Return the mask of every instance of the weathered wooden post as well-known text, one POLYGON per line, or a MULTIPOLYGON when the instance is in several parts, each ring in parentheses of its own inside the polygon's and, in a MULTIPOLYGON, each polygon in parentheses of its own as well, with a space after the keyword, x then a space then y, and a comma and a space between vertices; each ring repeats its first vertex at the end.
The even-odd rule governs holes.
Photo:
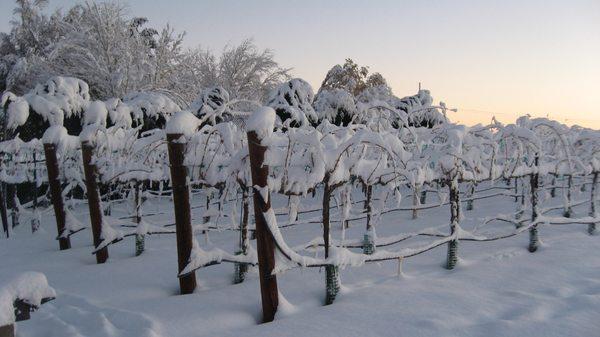
MULTIPOLYGON (((184 157, 186 145, 185 136, 181 133, 168 133, 167 138, 171 177, 173 201, 175 217, 178 261, 178 270, 180 274, 188 263, 190 258, 193 244, 193 232, 191 224, 191 219, 189 193, 189 188, 187 178, 187 171, 184 165, 184 157)), ((192 294, 196 287, 196 280, 195 273, 193 272, 179 278, 180 288, 181 294, 192 294)))
MULTIPOLYGON (((455 176, 449 183, 449 193, 451 216, 451 228, 450 234, 455 235, 459 225, 460 217, 460 193, 457 179, 455 176)), ((458 257, 457 258, 458 240, 454 239, 448 242, 447 264, 446 268, 450 270, 454 269, 456 265, 458 257)))
MULTIPOLYGON (((532 223, 536 222, 538 217, 538 197, 539 177, 538 168, 539 162, 539 158, 536 153, 534 171, 530 176, 531 196, 531 206, 532 212, 531 219, 532 223)), ((537 251, 539 244, 538 232, 537 223, 530 228, 529 233, 529 245, 528 250, 533 253, 533 252, 537 251)))
MULTIPOLYGON (((82 159, 84 170, 90 219, 92 230, 94 248, 98 248, 102 240, 101 238, 102 226, 102 211, 97 181, 98 179, 97 167, 92 161, 94 146, 92 142, 88 140, 83 140, 81 144, 82 154, 82 159)), ((104 247, 96 252, 96 260, 98 264, 104 263, 108 258, 108 248, 104 247)))
POLYGON ((6 324, 8 325, 0 326, 0 337, 15 337, 15 328, 14 324, 6 324))
MULTIPOLYGON (((595 171, 594 173, 593 171, 593 179, 591 187, 591 203, 589 216, 593 218, 596 218, 598 214, 597 215, 596 209, 597 187, 599 175, 599 172, 595 171)), ((590 235, 594 235, 596 231, 596 223, 590 223, 588 226, 588 232, 590 235)))
POLYGON ((66 226, 66 218, 62 193, 61 185, 59 177, 59 168, 56 150, 56 145, 51 143, 44 143, 44 148, 48 178, 49 187, 56 220, 59 244, 60 250, 63 250, 71 248, 70 237, 63 237, 66 226))
POLYGON ((263 323, 273 321, 278 307, 278 288, 276 275, 272 274, 275 264, 275 241, 269 229, 265 214, 271 210, 271 199, 267 182, 269 167, 263 164, 267 147, 262 142, 273 130, 275 115, 275 111, 267 107, 263 107, 256 110, 246 123, 247 129, 248 145, 253 191, 253 198, 255 219, 257 247, 263 316, 263 323))

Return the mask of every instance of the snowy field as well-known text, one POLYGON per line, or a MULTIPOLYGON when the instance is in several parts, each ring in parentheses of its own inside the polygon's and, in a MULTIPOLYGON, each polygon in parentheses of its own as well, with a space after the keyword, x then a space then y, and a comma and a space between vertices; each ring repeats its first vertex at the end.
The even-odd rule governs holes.
MULTIPOLYGON (((260 324, 261 310, 257 268, 252 269, 243 284, 232 285, 233 264, 223 264, 197 270, 198 288, 193 295, 178 295, 175 235, 153 235, 146 238, 146 250, 140 257, 134 257, 134 240, 130 237, 109 247, 110 259, 106 264, 97 265, 92 250, 90 230, 86 230, 72 236, 72 250, 58 251, 53 213, 43 215, 41 230, 32 235, 25 215, 11 238, 0 240, 0 285, 26 271, 39 271, 47 276, 49 284, 56 289, 57 298, 32 314, 32 320, 17 323, 17 336, 86 336, 353 336, 597 336, 600 328, 600 239, 587 234, 585 225, 545 226, 540 227, 541 248, 535 253, 529 253, 527 231, 516 237, 490 242, 460 242, 459 247, 459 266, 451 272, 445 269, 446 245, 404 261, 401 275, 396 261, 370 264, 341 271, 342 290, 333 305, 323 306, 325 291, 324 271, 316 268, 291 270, 278 277, 281 300, 277 318, 273 323, 260 324)), ((412 220, 410 211, 385 214, 377 226, 377 236, 384 237, 448 223, 450 210, 445 206, 421 212, 417 220, 412 220)), ((500 196, 477 201, 473 211, 465 211, 461 226, 468 230, 491 214, 515 212, 514 198, 500 196)), ((291 247, 322 235, 320 224, 304 224, 281 231, 291 247)), ((211 232, 209 238, 197 234, 199 245, 234 250, 238 241, 237 232, 211 232)), ((167 211, 164 215, 146 218, 156 222, 172 222, 172 205, 168 199, 159 202, 151 199, 144 207, 144 212, 167 211)), ((365 223, 353 222, 346 234, 347 238, 362 238, 365 223)), ((392 249, 423 245, 432 238, 416 238, 397 245, 392 249)), ((510 232, 515 228, 507 224, 495 224, 487 230, 495 233, 510 232)), ((318 192, 316 199, 303 199, 302 208, 313 208, 321 202, 318 192)), ((542 201, 541 208, 561 204, 560 192, 556 198, 542 201)), ((587 216, 589 203, 575 207, 575 216, 587 216)), ((114 208, 113 216, 131 214, 125 204, 114 208)), ((84 204, 74 212, 82 221, 87 221, 87 209, 84 204)), ((334 222, 332 238, 340 238, 340 225, 334 222)), ((275 206, 283 211, 285 199, 275 199, 275 206)), ((193 219, 200 222, 202 210, 197 208, 193 219)), ((201 197, 193 196, 192 205, 202 204, 201 197)), ((588 194, 576 194, 574 199, 585 199, 588 194)), ((409 206, 408 197, 402 203, 409 206)), ((318 217, 318 212, 306 216, 318 217)))

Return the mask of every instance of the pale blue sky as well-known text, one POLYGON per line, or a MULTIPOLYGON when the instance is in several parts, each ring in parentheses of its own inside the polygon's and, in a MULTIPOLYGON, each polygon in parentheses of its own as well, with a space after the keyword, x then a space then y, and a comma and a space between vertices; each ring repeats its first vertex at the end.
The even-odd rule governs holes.
MULTIPOLYGON (((512 122, 517 114, 530 113, 537 116, 547 115, 564 122, 600 127, 600 0, 526 1, 463 1, 350 1, 256 1, 125 0, 134 16, 147 16, 156 27, 169 23, 178 30, 187 30, 187 46, 202 45, 218 52, 228 43, 235 44, 248 37, 253 37, 259 46, 273 49, 279 62, 286 67, 292 67, 294 75, 306 79, 317 89, 327 69, 349 57, 375 71, 381 72, 399 96, 415 94, 419 81, 431 91, 436 101, 443 100, 450 106, 460 108, 459 113, 453 114, 453 120, 467 123, 488 121, 494 113, 501 121, 512 122)), ((13 7, 13 0, 0 0, 0 30, 6 31, 13 7)), ((50 8, 66 8, 79 1, 73 0, 50 0, 50 8)))

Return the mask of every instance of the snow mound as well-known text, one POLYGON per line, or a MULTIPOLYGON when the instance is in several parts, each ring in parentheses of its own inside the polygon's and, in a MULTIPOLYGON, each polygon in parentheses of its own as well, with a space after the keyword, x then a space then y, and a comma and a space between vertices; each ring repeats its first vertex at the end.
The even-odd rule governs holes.
POLYGON ((26 272, 17 277, 6 285, 0 289, 0 326, 2 326, 14 323, 15 319, 13 303, 18 299, 22 300, 31 305, 39 307, 43 298, 57 297, 54 289, 50 287, 44 274, 37 272, 26 272))

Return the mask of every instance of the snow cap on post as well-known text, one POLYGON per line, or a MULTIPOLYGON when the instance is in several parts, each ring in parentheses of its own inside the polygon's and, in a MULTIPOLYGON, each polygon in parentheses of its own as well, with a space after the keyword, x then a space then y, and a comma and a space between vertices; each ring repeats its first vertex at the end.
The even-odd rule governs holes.
POLYGON ((108 116, 108 111, 107 106, 104 102, 100 101, 92 101, 87 107, 84 112, 84 127, 79 136, 79 138, 82 143, 87 142, 91 144, 95 144, 96 140, 96 136, 99 130, 106 127, 106 123, 108 116))
POLYGON ((257 134, 257 136, 261 141, 269 138, 273 131, 276 115, 274 108, 264 106, 256 109, 252 115, 247 119, 246 124, 246 128, 248 132, 253 131, 257 134))
POLYGON ((53 125, 48 128, 45 132, 42 138, 42 144, 51 144, 55 145, 58 153, 64 153, 67 149, 71 149, 79 147, 79 137, 75 136, 68 135, 66 128, 61 125, 53 125))
POLYGON ((192 136, 197 130, 200 125, 200 120, 189 111, 185 110, 178 112, 172 117, 168 120, 166 127, 166 134, 181 134, 188 138, 192 136))
POLYGON ((79 136, 80 142, 83 143, 87 142, 91 145, 95 145, 96 143, 96 137, 98 133, 102 128, 103 130, 103 126, 99 124, 91 124, 84 127, 79 136))

